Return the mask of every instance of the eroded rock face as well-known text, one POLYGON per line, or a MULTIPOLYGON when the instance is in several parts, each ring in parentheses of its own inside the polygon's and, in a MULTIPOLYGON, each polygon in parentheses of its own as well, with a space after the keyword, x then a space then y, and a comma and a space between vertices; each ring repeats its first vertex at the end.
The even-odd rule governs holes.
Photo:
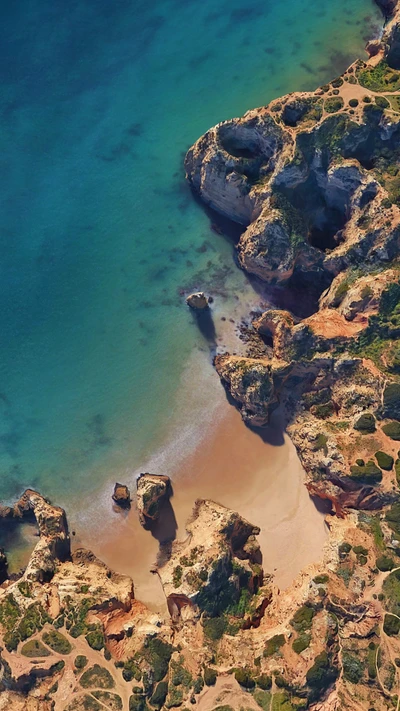
POLYGON ((155 475, 145 473, 140 475, 137 481, 137 504, 140 522, 144 526, 154 523, 159 518, 161 505, 169 498, 171 492, 171 488, 169 476, 155 475))
POLYGON ((254 426, 264 426, 268 424, 271 412, 278 402, 274 390, 271 363, 266 360, 260 360, 227 355, 215 357, 215 367, 222 381, 235 401, 239 404, 241 413, 244 421, 254 426))
POLYGON ((27 489, 13 507, 3 507, 0 511, 0 517, 5 518, 36 520, 39 531, 39 540, 33 552, 24 574, 25 579, 32 581, 43 581, 51 578, 55 570, 57 561, 67 561, 70 556, 70 539, 66 517, 63 509, 52 505, 42 496, 37 492, 27 489))
POLYGON ((157 569, 167 598, 171 615, 176 618, 183 614, 187 617, 200 611, 206 611, 211 615, 220 614, 240 596, 239 575, 246 578, 246 584, 251 592, 255 592, 262 583, 261 554, 256 538, 261 530, 244 519, 238 514, 212 501, 198 500, 195 505, 192 517, 186 525, 188 537, 184 542, 174 541, 168 562, 157 569))
POLYGON ((112 498, 117 505, 122 508, 130 508, 131 502, 130 492, 127 486, 119 483, 115 483, 114 490, 112 498))
MULTIPOLYGON (((327 100, 323 93, 319 95, 307 93, 293 94, 273 102, 268 106, 247 112, 242 118, 224 122, 211 129, 188 151, 185 164, 187 176, 193 188, 207 205, 245 227, 238 245, 238 260, 243 269, 270 284, 284 283, 306 272, 318 283, 321 292, 339 272, 368 259, 378 263, 392 259, 398 251, 400 211, 396 205, 391 206, 390 221, 386 212, 391 201, 385 188, 370 166, 389 150, 395 151, 400 139, 400 122, 382 110, 366 111, 360 106, 352 117, 345 110, 345 100, 331 116, 327 112, 327 100)), ((387 45, 393 55, 395 31, 391 30, 392 42, 387 45)), ((353 81, 357 75, 357 63, 351 68, 353 81)))
POLYGON ((335 278, 327 292, 323 294, 320 300, 320 308, 333 308, 348 321, 358 320, 363 321, 363 314, 370 316, 378 312, 383 291, 391 284, 397 281, 399 277, 398 271, 394 269, 387 269, 379 273, 367 274, 363 276, 358 276, 357 272, 343 272, 335 278))
POLYGON ((209 303, 207 298, 203 291, 202 292, 194 293, 189 295, 186 299, 186 303, 187 303, 189 307, 195 310, 203 310, 208 308, 209 303))

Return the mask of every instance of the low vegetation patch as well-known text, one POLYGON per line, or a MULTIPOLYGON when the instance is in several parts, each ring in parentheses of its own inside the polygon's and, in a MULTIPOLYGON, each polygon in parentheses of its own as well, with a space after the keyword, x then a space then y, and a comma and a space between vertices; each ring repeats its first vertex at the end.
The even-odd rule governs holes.
POLYGON ((72 647, 70 643, 66 638, 66 637, 56 630, 52 630, 44 632, 42 637, 45 644, 49 646, 53 651, 64 655, 68 654, 72 651, 72 647))
POLYGON ((362 466, 358 465, 352 465, 350 468, 350 472, 351 478, 367 484, 372 484, 379 483, 382 479, 382 472, 380 468, 371 460, 362 466))
POLYGON ((375 453, 375 457, 377 461, 379 467, 384 470, 388 471, 392 470, 394 462, 394 458, 390 455, 389 455, 382 451, 379 451, 375 453))
POLYGON ((29 658, 40 657, 46 657, 50 655, 50 651, 46 648, 40 640, 34 639, 36 640, 31 640, 27 642, 23 645, 21 650, 21 654, 29 658))
POLYGON ((269 639, 266 643, 263 653, 264 657, 272 656, 277 653, 280 649, 285 643, 285 636, 282 634, 276 635, 269 639))
POLYGON ((358 431, 362 434, 370 434, 376 431, 376 421, 374 415, 371 413, 363 413, 357 420, 354 425, 354 429, 358 431))
POLYGON ((387 436, 393 440, 398 441, 400 441, 400 423, 396 421, 393 421, 382 426, 382 430, 387 436))
POLYGON ((330 97, 325 100, 324 104, 324 108, 327 113, 335 113, 339 111, 343 108, 344 104, 344 102, 342 98, 338 96, 336 97, 330 97))
POLYGON ((309 605, 305 604, 300 608, 296 611, 290 623, 296 631, 305 631, 311 627, 313 618, 315 614, 314 609, 309 605))
POLYGON ((391 614, 385 614, 384 621, 383 629, 385 633, 389 636, 398 636, 400 629, 400 620, 398 617, 391 614))
POLYGON ((83 688, 90 688, 92 687, 102 689, 111 689, 115 686, 114 681, 111 675, 107 669, 97 664, 95 664, 82 674, 80 679, 80 683, 83 688))
POLYGON ((358 72, 358 78, 360 85, 375 92, 389 91, 390 92, 400 90, 400 72, 391 69, 385 60, 381 60, 376 66, 369 66, 358 72))
POLYGON ((311 634, 307 633, 303 633, 298 636, 298 638, 293 642, 292 646, 293 650, 298 654, 299 654, 309 647, 311 640, 311 634))

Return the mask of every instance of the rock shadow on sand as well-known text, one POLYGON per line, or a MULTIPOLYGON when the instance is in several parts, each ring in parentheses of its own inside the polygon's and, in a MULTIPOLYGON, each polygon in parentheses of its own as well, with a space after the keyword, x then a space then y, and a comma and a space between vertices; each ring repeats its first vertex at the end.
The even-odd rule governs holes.
POLYGON ((173 542, 176 538, 178 526, 174 510, 170 500, 173 496, 173 489, 170 484, 170 496, 164 500, 160 506, 159 518, 155 521, 147 522, 144 528, 150 532, 153 537, 157 540, 161 547, 173 542))

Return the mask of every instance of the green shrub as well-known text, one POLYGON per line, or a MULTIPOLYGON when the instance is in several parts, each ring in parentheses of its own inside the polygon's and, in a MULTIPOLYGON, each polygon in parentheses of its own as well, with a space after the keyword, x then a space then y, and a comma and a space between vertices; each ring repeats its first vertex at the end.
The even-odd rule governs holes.
POLYGON ((214 641, 221 639, 221 638, 226 630, 227 625, 226 620, 223 616, 218 617, 205 619, 203 623, 203 627, 204 635, 208 638, 214 641))
POLYGON ((148 711, 148 707, 144 695, 136 694, 132 694, 129 699, 129 711, 148 711))
POLYGON ((82 669, 87 665, 88 661, 87 657, 83 655, 77 655, 77 656, 74 661, 74 666, 78 669, 82 669))
POLYGON ((66 637, 56 630, 52 630, 47 632, 44 632, 42 637, 45 644, 49 646, 52 650, 60 654, 68 654, 72 651, 72 647, 70 643, 66 637))
POLYGON ((264 690, 268 690, 271 688, 272 684, 272 680, 270 676, 266 674, 262 674, 255 678, 256 685, 261 689, 264 690))
POLYGON ((179 587, 182 581, 183 572, 183 568, 179 565, 174 568, 173 573, 173 584, 175 588, 179 587))
POLYGON ((313 578, 313 582, 319 585, 320 584, 325 584, 329 582, 329 576, 326 574, 320 574, 322 575, 318 575, 313 578))
POLYGON ((285 636, 282 634, 276 635, 271 638, 267 640, 263 654, 265 658, 266 657, 276 654, 285 643, 285 636))
MULTIPOLYGON (((140 681, 142 677, 142 674, 137 662, 134 658, 130 658, 123 663, 123 668, 122 675, 124 680, 128 682, 132 681, 134 678, 136 681, 140 681)), ((159 681, 159 679, 156 680, 159 681)))
POLYGON ((315 614, 314 609, 310 605, 306 604, 300 608, 296 611, 290 623, 296 631, 303 631, 308 629, 311 627, 313 618, 315 614))
POLYGON ((204 682, 207 686, 211 686, 215 685, 217 678, 217 672, 213 669, 209 667, 205 667, 204 670, 203 674, 204 682))
MULTIPOLYGON (((400 384, 396 383, 390 383, 385 388, 383 396, 383 401, 384 417, 396 419, 400 420, 400 384)), ((386 291, 388 301, 393 293, 393 298, 397 298, 397 292, 388 288, 386 291)), ((395 283, 393 286, 398 286, 395 283)), ((390 309, 390 306, 386 307, 390 309)), ((381 296, 383 297, 385 293, 381 296)))
POLYGON ((21 654, 29 658, 42 657, 46 657, 50 655, 50 651, 44 646, 40 640, 34 639, 36 640, 31 640, 27 642, 23 645, 21 650, 21 654))
POLYGON ((371 413, 363 413, 354 424, 354 429, 358 431, 362 434, 369 434, 375 432, 376 428, 376 421, 374 415, 371 413))
POLYGON ((360 458, 356 460, 356 464, 359 466, 363 466, 365 465, 365 461, 362 459, 360 458))
POLYGON ((381 572, 385 572, 390 571, 394 568, 394 563, 393 559, 387 556, 384 555, 377 558, 376 562, 376 566, 381 572))
POLYGON ((375 98, 375 102, 378 107, 382 109, 386 109, 390 107, 390 103, 385 97, 381 96, 376 96, 375 98))
POLYGON ((166 699, 168 691, 168 684, 166 681, 162 681, 157 684, 155 691, 150 699, 150 704, 158 710, 162 708, 166 699))
POLYGON ((400 423, 398 422, 393 421, 382 426, 382 430, 387 436, 393 440, 398 441, 400 441, 400 423))
POLYGON ((400 502, 395 502, 387 512, 385 517, 387 522, 389 526, 395 533, 398 539, 400 536, 400 502))
POLYGON ((164 642, 156 637, 155 638, 149 639, 141 649, 139 654, 149 663, 153 670, 153 676, 155 683, 163 680, 168 670, 170 660, 173 650, 172 645, 164 642))
POLYGON ((342 542, 338 547, 339 556, 342 558, 348 555, 348 554, 352 549, 352 545, 347 542, 342 542))
POLYGON ((103 689, 110 689, 114 687, 114 681, 111 675, 106 668, 102 667, 97 664, 95 664, 83 673, 80 679, 80 683, 83 688, 88 688, 95 687, 103 689))
POLYGON ((343 674, 345 679, 350 682, 354 684, 359 683, 364 675, 364 668, 362 662, 355 656, 347 652, 344 652, 343 657, 343 674))
POLYGON ((400 619, 391 614, 385 614, 384 621, 383 629, 385 633, 389 636, 397 636, 400 630, 400 619))
POLYGON ((298 636, 298 638, 293 642, 292 646, 293 650, 298 654, 299 654, 309 647, 311 640, 311 634, 307 633, 303 633, 298 636))
POLYGON ((400 486, 400 458, 398 458, 395 463, 395 467, 396 479, 399 486, 400 486))
POLYGON ((104 648, 105 642, 104 635, 102 630, 99 626, 97 629, 89 632, 85 637, 87 642, 92 649, 99 651, 104 648))
POLYGON ((354 98, 353 98, 349 100, 349 106, 351 106, 353 108, 357 107, 359 103, 358 99, 354 98))
POLYGON ((360 85, 375 92, 388 91, 396 91, 400 89, 400 73, 390 68, 385 60, 381 60, 376 66, 369 66, 359 71, 358 76, 360 85))
POLYGON ((235 670, 235 678, 238 683, 243 687, 247 689, 251 689, 255 687, 255 682, 252 675, 250 670, 241 668, 235 670))
POLYGON ((375 457, 380 468, 385 470, 388 471, 392 470, 394 462, 394 458, 390 455, 389 455, 382 451, 379 451, 375 453, 375 457))
POLYGON ((253 695, 256 702, 259 707, 265 711, 270 711, 271 699, 271 695, 267 690, 256 689, 253 695))
POLYGON ((369 648, 367 658, 367 667, 368 677, 372 680, 376 678, 377 674, 376 669, 376 665, 377 649, 376 651, 375 646, 374 644, 373 648, 369 648))
POLYGON ((311 668, 307 671, 306 676, 307 683, 311 690, 310 697, 310 701, 314 701, 319 698, 324 692, 336 679, 338 672, 337 668, 332 665, 326 652, 326 650, 317 655, 311 668))
POLYGON ((326 99, 324 103, 324 108, 327 113, 335 113, 342 109, 344 105, 343 99, 340 97, 338 97, 334 96, 336 97, 331 97, 326 99))
POLYGON ((351 478, 360 481, 361 483, 372 484, 379 483, 382 479, 382 472, 380 468, 376 466, 374 462, 371 460, 363 466, 354 465, 350 467, 351 478))
POLYGON ((362 555, 367 556, 368 554, 368 550, 364 547, 360 545, 358 546, 354 546, 353 549, 354 553, 358 556, 358 555, 362 555))

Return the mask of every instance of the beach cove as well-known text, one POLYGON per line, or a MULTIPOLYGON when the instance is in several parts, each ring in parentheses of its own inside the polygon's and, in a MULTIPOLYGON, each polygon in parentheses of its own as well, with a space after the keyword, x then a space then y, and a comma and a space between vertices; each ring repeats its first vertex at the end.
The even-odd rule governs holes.
MULTIPOLYGON (((342 71, 363 49, 366 39, 379 33, 382 17, 373 3, 357 0, 349 11, 348 4, 311 6, 267 6, 263 3, 224 5, 162 3, 149 9, 144 2, 133 9, 126 2, 117 6, 74 4, 67 12, 56 4, 51 11, 37 0, 24 14, 24 25, 16 7, 3 12, 3 67, 17 47, 21 48, 13 73, 7 74, 3 96, 2 153, 9 180, 4 196, 2 310, 3 355, 2 360, 1 499, 10 501, 29 485, 65 506, 75 522, 95 520, 97 511, 86 503, 107 500, 111 525, 114 520, 109 497, 114 480, 134 481, 135 473, 155 463, 153 453, 175 450, 174 469, 181 473, 188 454, 205 444, 203 423, 219 410, 219 423, 232 416, 222 394, 216 396, 205 385, 213 377, 209 346, 184 306, 184 292, 200 287, 215 293, 214 321, 236 317, 238 297, 245 307, 260 300, 232 260, 232 244, 210 230, 209 219, 193 200, 183 177, 182 157, 193 140, 212 124, 294 89, 315 87, 342 71), (199 409, 187 407, 189 391, 208 393, 199 409), (197 364, 187 376, 193 353, 197 364)), ((274 472, 282 454, 272 447, 267 457, 274 472)), ((196 478, 187 497, 203 495, 196 478)), ((204 476, 204 461, 197 476, 193 461, 189 477, 204 476)), ((315 512, 321 534, 323 525, 315 512)), ((228 460, 220 465, 229 471, 228 460)))

